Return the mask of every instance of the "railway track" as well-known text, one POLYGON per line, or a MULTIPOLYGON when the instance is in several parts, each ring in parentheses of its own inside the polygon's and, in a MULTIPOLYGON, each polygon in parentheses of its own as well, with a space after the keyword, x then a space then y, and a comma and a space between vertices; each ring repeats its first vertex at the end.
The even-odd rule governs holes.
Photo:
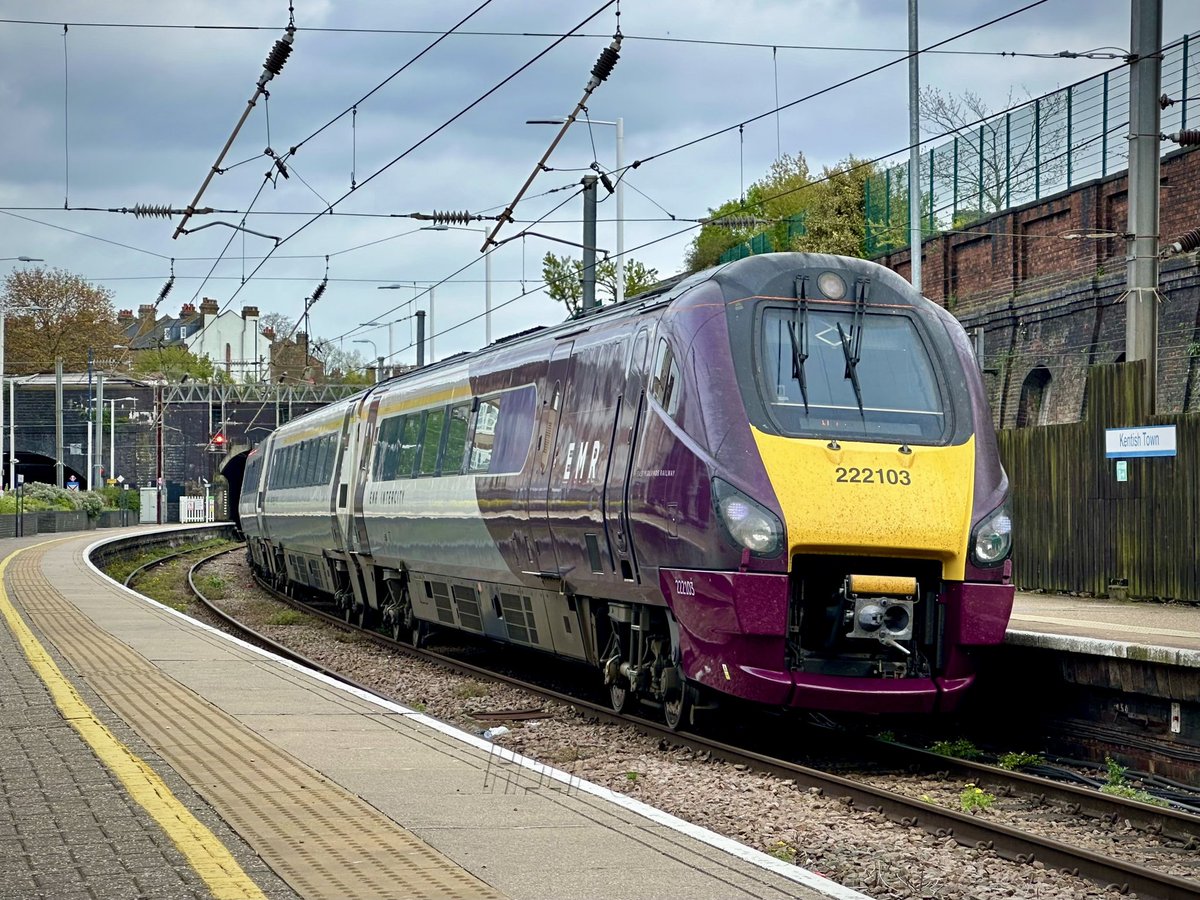
MULTIPOLYGON (((615 713, 608 706, 487 669, 435 651, 414 647, 377 632, 362 630, 329 613, 260 584, 260 588, 282 602, 388 648, 431 661, 465 676, 501 682, 542 698, 571 705, 598 720, 631 726, 651 737, 783 779, 838 799, 855 809, 876 811, 904 826, 919 828, 943 838, 952 838, 960 844, 994 850, 1000 856, 1021 863, 1034 864, 1080 876, 1109 889, 1167 900, 1200 896, 1197 882, 998 822, 951 809, 881 787, 719 741, 693 732, 677 732, 643 716, 615 713)), ((1103 822, 1128 821, 1140 829, 1185 843, 1187 851, 1200 847, 1200 818, 1175 809, 1155 806, 1048 779, 973 762, 937 756, 915 748, 888 745, 889 765, 897 765, 893 753, 932 770, 952 771, 974 783, 1005 794, 1026 797, 1034 804, 1056 805, 1073 814, 1092 817, 1103 822)), ((247 638, 264 645, 283 656, 379 696, 388 696, 299 654, 230 617, 197 588, 195 574, 207 562, 236 548, 225 548, 192 564, 187 580, 195 596, 219 618, 247 638)), ((166 557, 149 564, 158 565, 171 557, 166 557)))

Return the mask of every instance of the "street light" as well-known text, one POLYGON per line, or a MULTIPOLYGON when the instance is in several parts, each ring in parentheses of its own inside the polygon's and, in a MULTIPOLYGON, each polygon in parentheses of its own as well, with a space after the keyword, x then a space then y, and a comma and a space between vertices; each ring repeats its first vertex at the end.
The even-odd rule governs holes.
POLYGON ((360 327, 368 327, 377 328, 386 325, 388 329, 388 360, 390 365, 395 365, 394 354, 394 346, 393 325, 408 318, 409 317, 402 317, 386 322, 371 321, 358 323, 360 327))
MULTIPOLYGON (((620 303, 624 300, 624 244, 623 237, 624 205, 623 174, 622 170, 624 137, 623 116, 613 120, 605 120, 585 119, 589 124, 611 126, 615 127, 615 170, 618 175, 615 191, 616 197, 616 277, 615 302, 620 303)), ((561 125, 568 120, 564 116, 555 118, 526 120, 526 124, 540 124, 561 125)))
MULTIPOLYGON (((432 285, 428 290, 428 334, 427 338, 428 350, 428 360, 431 364, 434 360, 434 307, 435 291, 432 285)), ((419 289, 417 282, 410 284, 393 283, 393 284, 377 286, 379 290, 419 289)))
MULTIPOLYGON (((7 303, 0 307, 0 462, 3 458, 3 449, 4 445, 3 436, 4 406, 3 391, 5 364, 4 350, 5 342, 5 321, 7 313, 7 303)), ((15 445, 10 437, 9 489, 15 488, 15 458, 15 445)), ((44 262, 44 259, 25 256, 19 256, 12 258, 4 258, 0 261, 38 262, 44 262)), ((15 410, 15 408, 8 410, 11 418, 15 410)), ((10 436, 13 429, 10 424, 10 436)))
POLYGON ((374 341, 367 339, 354 339, 352 343, 366 343, 371 344, 373 353, 377 363, 376 374, 376 384, 383 380, 382 376, 383 358, 379 355, 374 341))
MULTIPOLYGON (((485 267, 485 346, 489 346, 492 342, 491 321, 492 281, 492 266, 491 257, 492 249, 484 253, 485 267)), ((489 230, 487 226, 482 226, 478 229, 467 226, 453 226, 446 224, 438 224, 423 227, 419 230, 435 231, 462 230, 471 232, 482 231, 486 236, 489 230)))

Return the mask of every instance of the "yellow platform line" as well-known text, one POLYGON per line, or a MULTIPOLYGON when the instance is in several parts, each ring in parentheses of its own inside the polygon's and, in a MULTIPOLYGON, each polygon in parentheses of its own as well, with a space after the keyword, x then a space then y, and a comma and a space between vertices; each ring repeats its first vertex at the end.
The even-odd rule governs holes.
POLYGON ((14 607, 4 587, 4 577, 11 561, 19 554, 54 542, 48 541, 14 551, 0 562, 0 612, 35 672, 46 686, 60 713, 75 729, 105 766, 119 779, 131 797, 165 832, 215 897, 222 900, 265 900, 265 895, 239 865, 222 842, 185 807, 153 769, 112 734, 84 701, 14 607))

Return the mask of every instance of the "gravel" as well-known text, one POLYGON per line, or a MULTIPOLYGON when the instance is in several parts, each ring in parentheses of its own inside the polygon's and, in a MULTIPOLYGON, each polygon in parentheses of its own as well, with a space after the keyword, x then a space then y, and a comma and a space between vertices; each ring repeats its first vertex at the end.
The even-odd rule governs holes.
MULTIPOLYGON (((295 615, 256 589, 242 553, 233 553, 211 564, 225 583, 219 606, 255 629, 306 656, 390 696, 401 703, 478 734, 495 724, 472 718, 473 713, 542 708, 550 717, 504 723, 510 730, 496 742, 585 779, 636 798, 679 817, 816 872, 875 898, 929 898, 933 900, 990 900, 994 898, 1090 898, 1119 896, 1116 892, 1035 863, 1021 864, 1006 860, 989 850, 965 847, 953 840, 891 822, 883 814, 851 808, 844 801, 681 748, 667 745, 624 726, 589 721, 568 705, 546 702, 511 687, 468 678, 295 615)), ((1027 798, 985 799, 976 814, 1191 878, 1200 878, 1200 851, 1133 829, 1127 822, 1097 823, 1052 807, 1039 807, 1027 798)), ((959 810, 967 785, 924 777, 878 776, 872 782, 959 810)))

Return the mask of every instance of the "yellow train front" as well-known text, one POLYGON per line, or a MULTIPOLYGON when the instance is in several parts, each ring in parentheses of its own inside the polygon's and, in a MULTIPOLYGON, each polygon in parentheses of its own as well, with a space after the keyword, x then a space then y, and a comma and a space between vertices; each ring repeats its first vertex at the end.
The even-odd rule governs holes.
MULTIPOLYGON (((808 254, 771 254, 738 262, 676 301, 668 321, 674 342, 688 348, 680 362, 692 409, 675 433, 703 434, 706 452, 695 453, 668 436, 647 435, 647 445, 661 447, 656 469, 699 484, 698 519, 707 498, 719 528, 697 532, 692 553, 674 545, 676 564, 660 569, 661 586, 679 628, 677 644, 685 678, 713 690, 758 702, 811 709, 879 713, 925 713, 953 710, 974 678, 973 647, 1002 642, 1011 609, 1011 521, 991 417, 971 344, 957 320, 894 273, 867 261, 808 254)), ((653 477, 644 486, 648 509, 658 508, 653 477)))

